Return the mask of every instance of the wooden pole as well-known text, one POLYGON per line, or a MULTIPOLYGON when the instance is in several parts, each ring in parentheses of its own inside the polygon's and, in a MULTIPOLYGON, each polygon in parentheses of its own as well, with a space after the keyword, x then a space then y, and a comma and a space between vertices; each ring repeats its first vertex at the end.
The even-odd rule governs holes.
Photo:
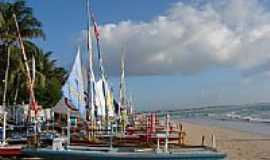
POLYGON ((211 140, 212 138, 212 148, 215 149, 216 149, 216 139, 214 134, 213 133, 211 140))
POLYGON ((71 134, 70 130, 71 126, 70 117, 70 112, 68 109, 67 116, 67 144, 69 147, 71 140, 70 141, 71 138, 71 134))
POLYGON ((2 144, 3 146, 6 145, 6 126, 7 116, 7 112, 4 111, 3 116, 3 129, 2 133, 3 131, 2 136, 2 144))
POLYGON ((37 121, 37 109, 35 97, 34 92, 34 83, 35 75, 31 75, 34 77, 31 77, 30 67, 29 66, 27 57, 24 45, 20 32, 19 26, 17 21, 16 16, 14 13, 13 16, 15 23, 17 31, 19 44, 21 48, 25 67, 26 68, 27 78, 27 85, 29 92, 29 105, 30 103, 28 110, 28 122, 31 115, 31 109, 33 109, 35 113, 34 121, 35 123, 35 141, 36 147, 38 143, 37 140, 37 121))
POLYGON ((165 144, 165 151, 167 154, 168 150, 168 145, 169 131, 169 115, 167 112, 166 117, 166 131, 165 144))
POLYGON ((160 140, 158 135, 157 140, 157 152, 161 151, 160 150, 160 140))
POLYGON ((202 136, 202 137, 201 141, 202 139, 201 146, 205 146, 205 136, 202 136))
POLYGON ((110 123, 110 150, 114 149, 113 148, 113 130, 112 123, 110 123))
POLYGON ((25 67, 27 75, 27 85, 29 92, 29 102, 30 106, 28 110, 28 119, 29 121, 29 117, 31 113, 31 109, 37 109, 35 107, 36 101, 35 103, 35 98, 33 90, 33 85, 30 69, 28 62, 28 60, 25 49, 22 38, 20 32, 19 26, 17 21, 16 16, 14 13, 13 16, 15 23, 17 31, 19 44, 21 48, 22 52, 21 52, 22 54, 25 67))
POLYGON ((4 85, 3 101, 3 111, 5 111, 6 107, 6 100, 8 85, 9 67, 10 69, 10 48, 8 45, 7 56, 7 62, 5 74, 4 85))

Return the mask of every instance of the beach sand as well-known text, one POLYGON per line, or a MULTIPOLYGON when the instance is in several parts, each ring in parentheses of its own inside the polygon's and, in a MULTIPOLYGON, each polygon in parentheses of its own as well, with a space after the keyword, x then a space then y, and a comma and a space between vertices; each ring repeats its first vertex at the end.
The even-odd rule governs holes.
POLYGON ((211 135, 214 134, 216 138, 216 143, 218 151, 223 152, 227 154, 229 160, 270 160, 270 136, 265 136, 257 135, 232 129, 223 128, 206 126, 188 123, 185 122, 181 122, 187 135, 186 134, 187 141, 185 143, 195 145, 200 145, 202 140, 201 136, 205 136, 205 143, 207 146, 211 146, 211 135))

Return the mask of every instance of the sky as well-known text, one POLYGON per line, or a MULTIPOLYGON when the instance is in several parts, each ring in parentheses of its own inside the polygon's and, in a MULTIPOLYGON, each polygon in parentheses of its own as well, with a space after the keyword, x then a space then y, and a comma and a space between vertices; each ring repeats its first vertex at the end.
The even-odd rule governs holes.
MULTIPOLYGON (((144 0, 129 1, 124 0, 92 0, 91 4, 100 30, 102 50, 106 71, 110 76, 111 83, 117 93, 118 87, 121 49, 125 47, 125 55, 128 93, 133 96, 136 107, 140 110, 171 109, 215 105, 245 104, 250 103, 270 102, 270 6, 269 1, 265 0, 144 0)), ((54 58, 58 59, 58 64, 69 69, 75 56, 77 46, 84 46, 86 23, 85 0, 45 0, 28 0, 27 3, 34 8, 34 14, 41 20, 46 36, 46 41, 36 40, 44 49, 54 52, 54 58)))

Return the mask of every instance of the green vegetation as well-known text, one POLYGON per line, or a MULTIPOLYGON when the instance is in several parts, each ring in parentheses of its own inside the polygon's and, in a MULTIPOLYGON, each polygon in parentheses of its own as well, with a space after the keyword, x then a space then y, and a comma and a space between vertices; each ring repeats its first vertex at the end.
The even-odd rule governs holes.
POLYGON ((45 108, 54 106, 61 97, 61 86, 65 79, 66 72, 65 69, 56 66, 56 60, 51 59, 52 52, 45 52, 34 43, 33 39, 38 38, 45 40, 45 35, 43 31, 41 22, 33 15, 33 11, 31 7, 27 6, 24 0, 20 0, 13 3, 5 2, 0 2, 0 81, 0 104, 2 104, 2 100, 5 101, 4 95, 5 89, 5 79, 7 80, 6 101, 7 104, 22 103, 28 103, 29 98, 28 94, 26 80, 27 82, 26 72, 21 52, 17 39, 17 35, 15 22, 12 14, 16 14, 17 19, 20 29, 21 35, 23 39, 27 54, 29 66, 32 66, 32 56, 35 56, 36 70, 35 93, 37 101, 45 108), (8 66, 8 61, 11 64, 8 66), (9 75, 6 78, 5 75, 9 75))

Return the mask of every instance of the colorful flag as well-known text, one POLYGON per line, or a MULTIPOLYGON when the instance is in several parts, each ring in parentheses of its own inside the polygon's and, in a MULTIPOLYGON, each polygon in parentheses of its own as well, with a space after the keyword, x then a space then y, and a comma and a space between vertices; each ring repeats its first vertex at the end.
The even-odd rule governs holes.
POLYGON ((107 112, 109 113, 107 113, 109 117, 114 117, 113 101, 113 94, 107 82, 103 82, 105 83, 105 91, 106 95, 105 93, 106 98, 106 102, 107 112))
POLYGON ((95 36, 98 41, 99 39, 99 34, 100 36, 99 30, 97 24, 95 20, 95 18, 92 12, 91 14, 91 18, 94 29, 95 36))

